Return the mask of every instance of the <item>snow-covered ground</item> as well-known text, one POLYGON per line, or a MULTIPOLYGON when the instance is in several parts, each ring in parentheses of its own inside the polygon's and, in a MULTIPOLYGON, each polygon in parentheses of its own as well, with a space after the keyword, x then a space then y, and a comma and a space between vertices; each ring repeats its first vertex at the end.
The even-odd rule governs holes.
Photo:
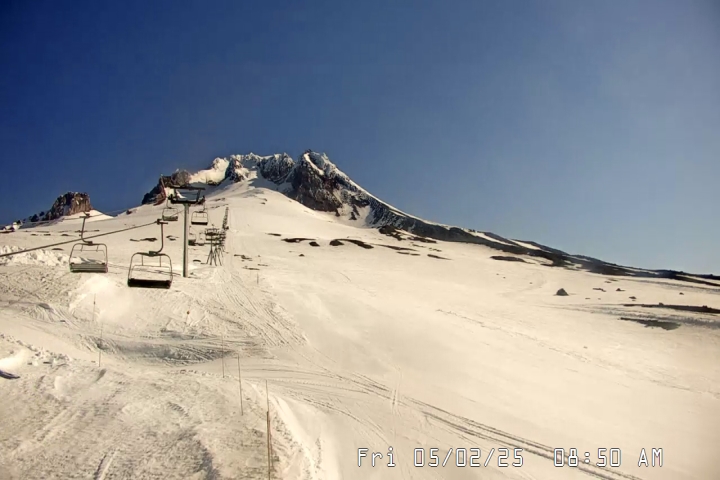
MULTIPOLYGON (((175 276, 170 290, 131 289, 125 285, 131 253, 159 248, 159 226, 150 226, 101 237, 108 246, 110 268, 107 274, 69 273, 66 260, 71 244, 24 254, 0 264, 0 370, 21 376, 13 380, 0 378, 0 478, 192 479, 213 478, 267 478, 265 385, 268 381, 274 479, 568 479, 577 478, 720 479, 716 451, 720 438, 720 316, 622 306, 630 302, 720 306, 720 289, 689 283, 609 277, 539 265, 491 260, 498 252, 480 245, 403 241, 312 211, 276 192, 239 184, 214 190, 206 203, 212 224, 220 226, 226 205, 230 207, 227 249, 222 267, 205 265, 209 247, 190 247, 190 277, 175 276), (644 315, 675 317, 681 327, 668 331, 620 319, 644 315), (555 448, 578 448, 580 467, 554 467, 555 448), (663 467, 637 467, 641 449, 663 448, 663 467), (456 448, 480 449, 479 467, 457 467, 456 448), (597 467, 599 449, 621 449, 621 467, 597 467), (452 447, 446 466, 429 467, 431 448, 437 448, 440 465, 452 447), (413 466, 414 448, 425 448, 425 467, 413 466), (522 449, 522 467, 512 467, 514 449, 522 449), (369 450, 358 468, 358 448, 369 450), (372 468, 372 452, 383 453, 372 468), (571 296, 554 296, 562 286, 571 296), (390 446, 395 467, 387 467, 390 446), (509 448, 506 461, 497 455, 509 448)), ((76 231, 63 222, 0 236, 3 246, 28 248, 72 239, 76 231)), ((93 235, 153 222, 164 207, 142 206, 132 213, 92 224, 93 235)), ((181 264, 181 221, 165 226, 165 247, 179 275, 181 264)))
POLYGON ((541 250, 541 249, 527 242, 523 242, 518 240, 513 240, 515 243, 523 247, 533 250, 541 250))

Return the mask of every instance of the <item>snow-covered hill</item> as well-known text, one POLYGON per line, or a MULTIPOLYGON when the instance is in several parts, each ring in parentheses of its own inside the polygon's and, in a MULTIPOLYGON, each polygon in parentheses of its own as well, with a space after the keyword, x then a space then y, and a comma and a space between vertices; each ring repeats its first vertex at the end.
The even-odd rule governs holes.
MULTIPOLYGON (((127 214, 92 223, 91 233, 108 246, 108 274, 70 273, 66 261, 71 244, 37 250, 0 264, 0 371, 20 378, 0 380, 0 479, 61 478, 267 479, 266 409, 269 402, 273 479, 623 479, 708 479, 720 476, 714 449, 720 442, 720 287, 677 280, 610 275, 554 266, 543 256, 503 254, 492 245, 433 239, 405 226, 379 222, 370 203, 353 211, 353 202, 372 198, 323 161, 276 156, 215 163, 219 171, 232 165, 241 181, 224 180, 208 189, 206 205, 211 225, 220 226, 227 207, 230 227, 222 266, 207 265, 208 246, 191 246, 189 277, 180 276, 182 221, 166 225, 162 241, 175 269, 170 290, 129 289, 126 282, 132 253, 159 249, 161 205, 146 204, 127 214), (637 466, 644 448, 652 461, 652 448, 663 448, 663 467, 637 466), (342 202, 337 211, 308 208, 305 203, 326 202, 329 190, 342 202), (620 466, 597 467, 599 449, 612 449, 620 466), (319 178, 342 187, 319 191, 312 187, 319 178), (416 448, 424 448, 424 467, 415 467, 416 448), (561 447, 566 465, 556 468, 553 458, 561 447), (431 468, 432 454, 447 465, 431 468), (512 256, 525 261, 497 261, 496 256, 512 256), (358 467, 358 449, 369 449, 358 467), (577 452, 579 466, 566 464, 577 452), (383 453, 372 468, 372 452, 383 453), (387 467, 390 446, 395 467, 387 467), (569 296, 555 295, 563 287, 569 296)), ((0 253, 76 240, 78 227, 61 222, 0 236, 0 253)), ((489 242, 513 242, 487 233, 467 231, 489 242)), ((546 248, 526 241, 527 250, 546 248)))
MULTIPOLYGON (((215 159, 209 168, 195 173, 179 170, 171 175, 161 177, 160 181, 143 199, 142 204, 163 202, 170 189, 166 186, 190 184, 212 188, 237 183, 247 183, 273 189, 315 211, 332 212, 338 217, 360 226, 379 228, 388 235, 395 236, 398 230, 414 236, 444 241, 481 244, 511 255, 530 257, 547 265, 607 274, 638 277, 674 279, 698 283, 720 285, 720 275, 696 274, 667 270, 650 270, 625 267, 583 255, 573 255, 535 242, 508 239, 493 233, 445 225, 427 221, 404 212, 375 197, 353 181, 332 162, 326 154, 308 150, 295 161, 286 154, 260 156, 252 153, 215 159)), ((510 258, 498 254, 498 258, 510 258)))

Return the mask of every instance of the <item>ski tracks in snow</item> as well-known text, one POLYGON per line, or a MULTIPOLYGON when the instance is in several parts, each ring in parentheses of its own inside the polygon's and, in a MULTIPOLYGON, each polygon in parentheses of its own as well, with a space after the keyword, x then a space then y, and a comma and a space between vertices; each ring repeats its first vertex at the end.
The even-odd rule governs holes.
POLYGON ((110 467, 117 451, 113 450, 112 452, 104 455, 96 471, 94 476, 94 480, 105 480, 106 475, 110 467))
MULTIPOLYGON (((314 363, 310 368, 276 366, 268 369, 266 375, 272 378, 274 392, 279 398, 286 397, 311 407, 332 417, 341 418, 341 424, 351 425, 356 441, 370 445, 390 445, 396 446, 417 434, 442 444, 455 444, 471 442, 486 447, 522 448, 526 458, 531 455, 551 466, 554 459, 554 449, 540 442, 517 435, 464 416, 458 415, 405 394, 401 402, 400 395, 403 374, 398 369, 398 379, 393 388, 363 375, 354 373, 346 374, 330 370, 314 363), (378 402, 390 402, 390 415, 383 415, 378 402), (431 431, 444 432, 441 439, 431 435, 431 431), (399 415, 401 406, 405 415, 399 415)), ((603 480, 639 480, 638 477, 618 471, 599 468, 584 464, 574 469, 579 473, 603 480)), ((299 424, 289 430, 295 432, 301 422, 294 417, 292 421, 299 424)), ((411 469, 411 479, 422 472, 411 469)), ((532 478, 528 472, 521 477, 532 478)), ((310 362, 310 355, 302 356, 310 362)), ((312 422, 320 421, 316 416, 312 422)), ((309 424, 303 428, 312 428, 309 424)))

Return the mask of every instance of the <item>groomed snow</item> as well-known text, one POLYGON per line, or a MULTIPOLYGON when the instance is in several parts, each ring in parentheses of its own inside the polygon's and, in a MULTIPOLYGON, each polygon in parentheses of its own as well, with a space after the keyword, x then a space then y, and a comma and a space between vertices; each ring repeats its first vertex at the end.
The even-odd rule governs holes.
MULTIPOLYGON (((403 242, 306 208, 275 191, 235 183, 215 189, 206 201, 211 223, 220 226, 227 205, 230 226, 223 266, 206 266, 207 247, 190 247, 190 277, 175 276, 171 290, 130 289, 125 284, 132 252, 159 248, 159 227, 152 226, 100 237, 109 246, 109 274, 71 274, 63 261, 0 264, 0 368, 21 377, 15 380, 0 379, 0 478, 162 478, 166 479, 267 478, 265 381, 269 387, 274 479, 630 479, 720 479, 715 447, 720 444, 720 331, 712 315, 700 315, 710 328, 684 322, 675 331, 649 327, 619 318, 636 315, 692 315, 620 306, 636 295, 636 302, 720 306, 720 289, 679 282, 607 277, 538 265, 491 260, 498 252, 480 245, 403 242), (488 467, 456 467, 454 452, 446 467, 414 467, 413 450, 438 447, 441 463, 449 448, 481 448, 481 466, 494 448, 488 467), (621 467, 553 467, 554 448, 590 453, 594 465, 599 448, 621 448, 621 467), (651 469, 636 466, 641 449, 664 448, 664 466, 651 469), (522 449, 523 467, 498 467, 499 448, 522 449), (384 454, 374 469, 369 455, 358 468, 358 447, 384 454), (242 371, 243 415, 239 409, 238 354, 242 371), (330 240, 357 239, 375 248, 364 248, 347 241, 331 247, 330 240), (395 468, 386 467, 388 447, 393 446, 395 468), (571 294, 567 297, 554 296, 561 286, 571 294)), ((63 222, 43 228, 50 236, 29 229, 2 236, 4 245, 26 248, 64 241, 76 231, 63 222)), ((163 207, 142 206, 133 213, 97 223, 92 229, 104 233, 154 221, 163 207)), ((182 254, 180 221, 165 226, 165 248, 179 272, 182 254)), ((68 255, 71 244, 58 251, 39 250, 39 255, 68 255)))
POLYGON ((91 222, 111 219, 112 217, 105 214, 97 210, 92 209, 87 212, 79 213, 71 215, 64 216, 58 219, 58 222, 74 222, 76 221, 81 222, 83 218, 87 213, 89 216, 86 220, 86 222, 91 222))

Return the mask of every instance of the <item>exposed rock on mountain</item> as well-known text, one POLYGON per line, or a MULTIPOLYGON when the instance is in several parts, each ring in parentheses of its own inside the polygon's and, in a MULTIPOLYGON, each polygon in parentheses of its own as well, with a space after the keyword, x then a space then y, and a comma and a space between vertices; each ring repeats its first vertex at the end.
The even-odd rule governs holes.
POLYGON ((256 161, 258 170, 262 177, 276 184, 282 184, 296 165, 294 161, 286 153, 273 155, 269 157, 259 157, 253 154, 246 156, 242 156, 247 161, 256 161))
POLYGON ((41 212, 37 215, 33 215, 29 220, 32 222, 54 220, 64 216, 72 215, 92 210, 89 195, 86 193, 72 192, 68 192, 57 198, 48 212, 41 212))
POLYGON ((142 205, 156 203, 165 200, 165 195, 164 190, 159 181, 158 184, 149 192, 144 195, 142 201, 142 205))
POLYGON ((186 170, 178 170, 170 175, 161 175, 155 187, 149 192, 144 195, 142 202, 143 205, 146 204, 163 202, 167 197, 166 186, 173 185, 183 186, 191 183, 191 174, 186 170))
POLYGON ((0 231, 7 232, 11 232, 20 229, 23 225, 41 222, 56 220, 63 217, 91 211, 92 207, 88 193, 72 192, 68 192, 56 198, 51 208, 47 212, 43 211, 28 217, 23 220, 17 220, 11 224, 1 227, 0 231))
POLYGON ((233 156, 227 166, 226 171, 226 178, 227 178, 236 183, 241 182, 247 179, 248 171, 243 166, 240 159, 233 156))

